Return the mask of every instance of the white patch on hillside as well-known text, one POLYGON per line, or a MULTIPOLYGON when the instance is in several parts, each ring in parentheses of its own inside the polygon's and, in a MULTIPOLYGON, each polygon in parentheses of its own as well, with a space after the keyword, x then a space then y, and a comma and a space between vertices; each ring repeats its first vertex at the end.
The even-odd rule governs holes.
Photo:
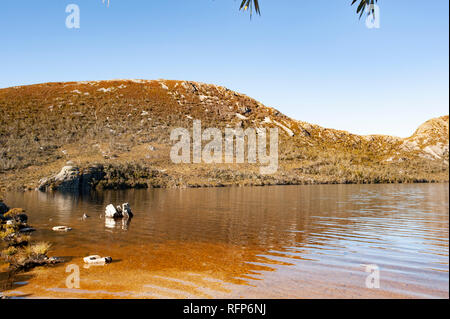
POLYGON ((276 125, 285 131, 289 136, 293 137, 295 135, 293 131, 284 125, 274 120, 273 120, 269 117, 265 117, 264 121, 261 123, 268 124, 272 124, 272 123, 276 125))
POLYGON ((108 92, 112 92, 114 89, 114 87, 109 87, 111 88, 101 88, 96 91, 107 93, 108 92))

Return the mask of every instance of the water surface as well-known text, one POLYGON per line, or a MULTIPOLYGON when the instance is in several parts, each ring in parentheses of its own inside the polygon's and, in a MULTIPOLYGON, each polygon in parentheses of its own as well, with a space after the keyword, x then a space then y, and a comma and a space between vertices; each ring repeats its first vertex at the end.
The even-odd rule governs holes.
POLYGON ((448 262, 449 212, 448 184, 422 184, 418 185, 328 185, 168 190, 162 189, 146 190, 110 191, 77 197, 69 195, 34 192, 7 194, 5 202, 10 206, 26 208, 29 221, 37 230, 33 235, 34 240, 44 240, 53 243, 51 255, 65 257, 67 263, 51 268, 41 267, 3 283, 4 294, 12 296, 78 298, 370 298, 377 297, 400 298, 448 298, 449 270, 448 262), (118 204, 129 201, 135 215, 130 223, 112 222, 103 217, 104 207, 110 203, 118 204), (80 267, 80 289, 66 288, 66 266, 74 263, 80 267), (106 266, 85 267, 82 258, 91 254, 110 256, 116 261, 106 266), (366 288, 366 265, 376 265, 380 272, 380 289, 366 288), (50 228, 63 224, 74 229, 68 233, 55 233, 50 228), (83 213, 91 217, 82 221, 83 213))

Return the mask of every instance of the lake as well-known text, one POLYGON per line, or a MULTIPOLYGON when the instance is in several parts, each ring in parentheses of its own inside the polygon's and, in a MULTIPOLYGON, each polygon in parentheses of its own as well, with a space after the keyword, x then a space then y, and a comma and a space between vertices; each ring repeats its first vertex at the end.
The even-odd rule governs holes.
POLYGON ((399 184, 394 185, 327 185, 192 189, 165 189, 109 191, 81 196, 35 192, 6 194, 5 201, 9 206, 25 208, 31 225, 38 230, 32 235, 34 239, 52 242, 51 256, 63 256, 67 262, 53 267, 40 267, 3 282, 4 295, 34 298, 44 297, 57 298, 449 298, 449 184, 399 184), (128 201, 135 216, 129 223, 104 219, 104 209, 109 202, 117 205, 128 201), (92 254, 112 257, 114 262, 104 266, 86 266, 82 258, 92 254), (65 270, 70 264, 80 268, 80 288, 67 288, 66 279, 71 273, 65 270), (68 225, 74 229, 66 233, 52 232, 52 226, 68 225), (379 288, 369 285, 378 281, 379 288), (81 220, 85 212, 90 218, 81 220))

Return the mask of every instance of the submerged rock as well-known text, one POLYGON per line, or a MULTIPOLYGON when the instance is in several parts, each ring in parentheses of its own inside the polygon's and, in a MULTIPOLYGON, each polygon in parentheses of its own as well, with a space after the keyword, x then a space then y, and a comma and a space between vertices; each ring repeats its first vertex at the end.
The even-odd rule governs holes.
POLYGON ((24 227, 26 228, 22 228, 18 231, 21 233, 28 233, 36 231, 37 230, 31 227, 24 227))

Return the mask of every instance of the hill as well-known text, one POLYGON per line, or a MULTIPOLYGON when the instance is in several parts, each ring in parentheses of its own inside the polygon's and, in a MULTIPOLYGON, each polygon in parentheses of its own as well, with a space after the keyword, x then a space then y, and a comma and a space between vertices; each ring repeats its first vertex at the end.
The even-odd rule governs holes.
POLYGON ((409 138, 375 135, 361 136, 338 130, 330 129, 292 119, 273 108, 265 106, 250 97, 219 86, 187 81, 157 80, 114 80, 84 82, 50 83, 0 89, 0 185, 1 189, 34 189, 40 185, 47 189, 56 188, 52 178, 65 166, 70 166, 69 173, 91 176, 88 184, 97 188, 161 187, 204 187, 208 186, 340 183, 448 182, 448 168, 449 120, 447 116, 427 121, 409 138), (173 164, 169 156, 173 143, 170 139, 171 129, 178 127, 192 129, 193 120, 202 120, 202 127, 230 128, 275 127, 279 129, 279 169, 275 174, 264 175, 259 172, 260 164, 173 164))

